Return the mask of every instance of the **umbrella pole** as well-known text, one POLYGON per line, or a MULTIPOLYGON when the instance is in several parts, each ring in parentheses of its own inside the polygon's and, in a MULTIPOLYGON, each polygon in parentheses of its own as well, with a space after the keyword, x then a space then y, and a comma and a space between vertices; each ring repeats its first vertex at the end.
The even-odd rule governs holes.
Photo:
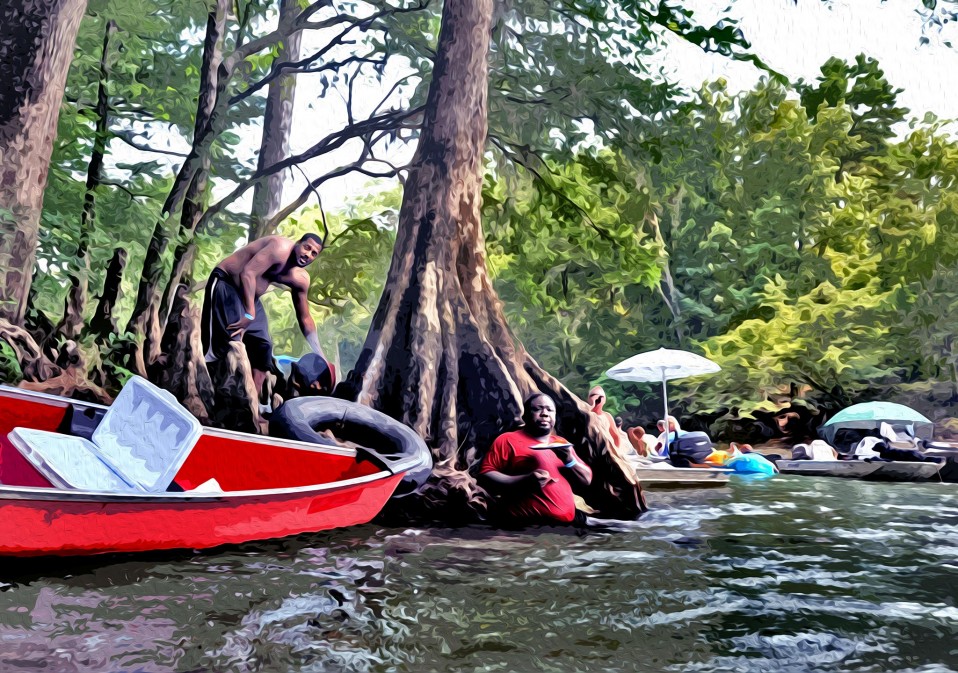
POLYGON ((665 369, 663 366, 662 371, 663 405, 664 407, 664 421, 665 443, 665 454, 670 456, 669 446, 670 430, 668 407, 668 401, 665 369))

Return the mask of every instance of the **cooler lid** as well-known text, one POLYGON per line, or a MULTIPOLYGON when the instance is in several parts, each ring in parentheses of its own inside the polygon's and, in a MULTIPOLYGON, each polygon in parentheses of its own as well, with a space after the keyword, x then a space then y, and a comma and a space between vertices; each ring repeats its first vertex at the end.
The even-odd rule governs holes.
POLYGON ((93 434, 93 451, 116 472, 138 487, 150 492, 165 492, 202 432, 202 425, 169 392, 159 388, 140 377, 134 376, 125 385, 93 434))

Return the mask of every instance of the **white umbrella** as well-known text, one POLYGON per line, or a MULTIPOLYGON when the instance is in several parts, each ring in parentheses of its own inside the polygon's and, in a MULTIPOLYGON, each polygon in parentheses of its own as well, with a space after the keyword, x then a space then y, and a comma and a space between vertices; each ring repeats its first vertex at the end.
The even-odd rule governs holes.
POLYGON ((633 356, 610 368, 606 373, 609 378, 621 381, 647 382, 662 381, 666 448, 668 452, 669 437, 668 402, 666 381, 670 380, 718 372, 722 369, 719 365, 706 358, 687 351, 661 348, 654 351, 650 351, 633 356))

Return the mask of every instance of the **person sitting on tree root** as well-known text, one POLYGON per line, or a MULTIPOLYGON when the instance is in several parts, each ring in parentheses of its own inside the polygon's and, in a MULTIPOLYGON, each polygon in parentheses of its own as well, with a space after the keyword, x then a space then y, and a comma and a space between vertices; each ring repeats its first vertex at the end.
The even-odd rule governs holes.
POLYGON ((272 365, 272 343, 268 330, 268 321, 260 299, 272 283, 289 287, 292 292, 292 302, 300 328, 313 352, 325 360, 307 302, 309 277, 304 268, 314 261, 324 247, 322 239, 316 234, 306 233, 296 242, 281 236, 270 236, 258 239, 238 250, 220 262, 212 271, 205 290, 201 325, 202 343, 206 361, 213 362, 225 356, 231 341, 242 341, 246 347, 257 396, 261 395, 266 376, 272 365))
POLYGON ((615 447, 620 450, 628 448, 625 441, 626 438, 620 427, 621 421, 618 422, 611 414, 603 409, 604 404, 607 398, 603 388, 597 385, 590 389, 587 399, 587 403, 591 406, 591 412, 599 416, 607 427, 615 447))
POLYGON ((587 400, 593 414, 599 416, 603 425, 607 427, 612 439, 612 445, 617 454, 633 465, 634 467, 643 463, 642 458, 647 454, 640 454, 633 446, 621 427, 622 421, 603 409, 604 404, 607 399, 604 389, 598 385, 590 389, 587 400))
POLYGON ((571 481, 587 487, 592 481, 592 471, 576 454, 571 443, 553 433, 556 416, 555 402, 547 395, 537 392, 524 401, 523 428, 499 435, 483 459, 480 469, 480 477, 493 491, 501 496, 505 512, 512 521, 525 524, 566 523, 585 525, 585 514, 576 509, 571 481), (551 448, 533 448, 539 445, 549 445, 551 448))

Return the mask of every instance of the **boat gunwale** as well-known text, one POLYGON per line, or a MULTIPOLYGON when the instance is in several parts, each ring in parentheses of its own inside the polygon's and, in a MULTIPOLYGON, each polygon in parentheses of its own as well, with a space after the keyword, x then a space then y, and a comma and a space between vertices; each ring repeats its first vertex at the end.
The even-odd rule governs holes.
POLYGON ((204 502, 215 502, 234 503, 238 500, 285 496, 299 496, 314 493, 318 495, 334 491, 383 480, 390 477, 401 476, 404 472, 394 473, 387 470, 382 470, 372 474, 324 484, 312 484, 304 486, 238 491, 214 492, 197 492, 193 491, 152 493, 116 493, 97 491, 68 490, 53 488, 6 485, 0 484, 0 501, 47 502, 91 502, 125 504, 170 504, 204 502))

